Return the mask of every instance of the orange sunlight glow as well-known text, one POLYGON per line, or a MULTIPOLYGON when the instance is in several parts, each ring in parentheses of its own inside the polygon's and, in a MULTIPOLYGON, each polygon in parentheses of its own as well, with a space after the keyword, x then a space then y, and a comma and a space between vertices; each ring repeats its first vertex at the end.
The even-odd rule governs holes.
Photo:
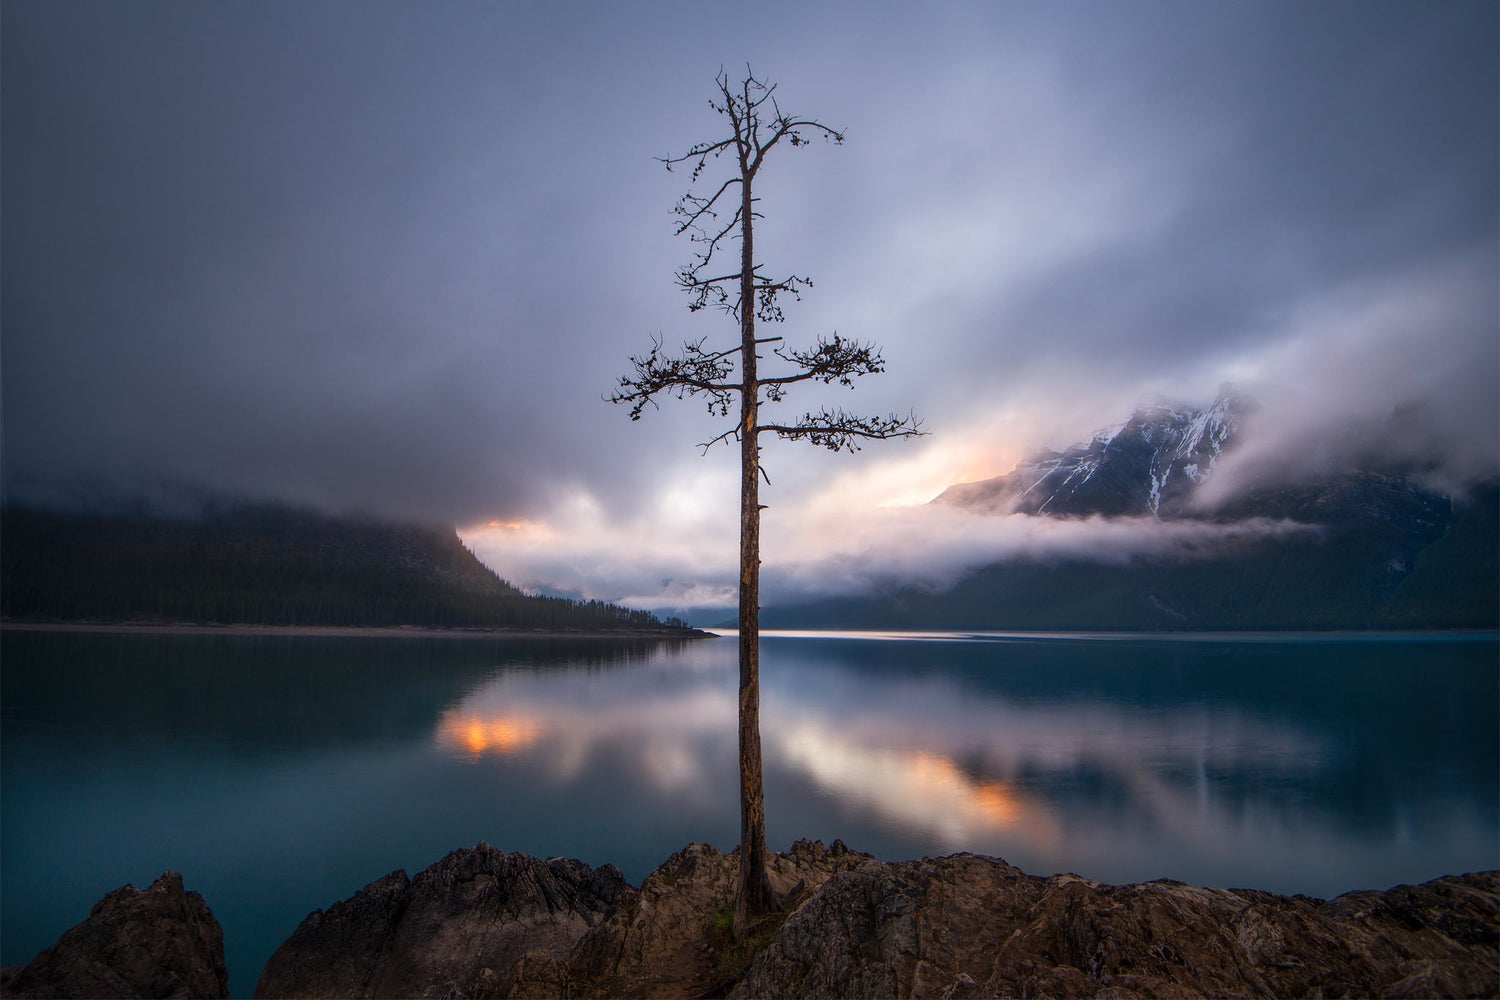
POLYGON ((437 730, 439 740, 450 749, 467 755, 472 761, 490 753, 505 755, 516 753, 534 746, 542 732, 542 726, 534 720, 518 717, 496 716, 486 717, 470 714, 450 713, 443 718, 437 730))
POLYGON ((806 508, 812 513, 844 519, 850 510, 925 505, 952 484, 991 478, 1009 472, 1024 453, 1003 421, 991 421, 984 432, 930 442, 914 449, 890 449, 871 462, 840 471, 822 480, 806 508))
POLYGON ((863 745, 814 724, 804 724, 794 731, 773 736, 781 753, 808 773, 818 783, 860 800, 901 821, 925 827, 954 844, 971 843, 976 836, 995 835, 1018 836, 1044 851, 1056 848, 1062 837, 1060 821, 1045 804, 1027 796, 1011 782, 972 777, 948 755, 921 749, 876 748, 863 745))
POLYGON ((460 534, 479 532, 496 532, 512 535, 530 536, 545 532, 546 526, 540 523, 522 518, 503 520, 498 518, 460 531, 460 534))
POLYGON ((1026 804, 1014 787, 1003 781, 973 781, 947 756, 917 751, 912 760, 911 766, 917 780, 925 786, 934 786, 961 790, 955 797, 961 808, 984 825, 997 830, 1015 829, 1026 818, 1026 804))

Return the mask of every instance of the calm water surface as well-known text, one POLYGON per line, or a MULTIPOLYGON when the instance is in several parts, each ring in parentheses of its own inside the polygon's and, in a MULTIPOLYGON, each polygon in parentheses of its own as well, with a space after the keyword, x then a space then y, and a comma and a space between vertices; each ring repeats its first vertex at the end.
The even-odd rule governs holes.
MULTIPOLYGON (((97 635, 5 631, 0 679, 0 964, 27 962, 109 890, 175 869, 206 898, 224 927, 232 992, 248 996, 264 961, 310 910, 330 904, 400 866, 413 874, 451 850, 484 840, 504 849, 617 865, 634 884, 685 843, 702 839, 727 850, 738 840, 734 639, 690 643, 97 635)), ((1158 878, 1324 895, 1500 866, 1500 652, 1496 637, 1321 636, 1124 637, 769 633, 763 643, 763 729, 769 842, 782 850, 798 837, 838 839, 887 859, 969 850, 1000 856, 1034 873, 1072 871, 1113 883, 1158 878)))

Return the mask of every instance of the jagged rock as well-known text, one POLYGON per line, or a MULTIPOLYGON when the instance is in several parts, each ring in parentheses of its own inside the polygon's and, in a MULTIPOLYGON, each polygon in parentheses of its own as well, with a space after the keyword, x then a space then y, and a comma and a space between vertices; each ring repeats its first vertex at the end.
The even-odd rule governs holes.
POLYGON ((1382 892, 1354 892, 1328 902, 1256 891, 1203 889, 1168 880, 1115 887, 1072 876, 1034 877, 997 859, 971 855, 885 864, 843 846, 801 841, 771 861, 770 875, 789 912, 767 918, 737 942, 728 929, 738 859, 705 844, 690 844, 632 890, 614 868, 508 854, 483 846, 452 854, 411 880, 398 871, 308 919, 266 965, 256 995, 509 997, 880 996, 965 997, 1500 996, 1500 872, 1455 876, 1382 892))
POLYGON ((366 887, 350 899, 310 915, 267 963, 257 985, 256 996, 359 997, 505 997, 518 987, 518 977, 533 977, 565 958, 588 929, 600 922, 629 888, 620 872, 610 865, 595 869, 579 861, 558 858, 548 861, 501 851, 482 843, 470 850, 455 851, 409 881, 400 870, 366 887))
MULTIPOLYGON (((568 967, 569 979, 583 991, 606 995, 697 996, 722 983, 721 952, 728 936, 727 911, 733 898, 738 868, 737 854, 724 854, 708 844, 695 843, 674 855, 647 877, 640 889, 629 894, 611 917, 589 932, 579 944, 568 967)), ((789 852, 772 855, 768 870, 773 888, 788 902, 795 904, 837 872, 851 870, 872 857, 849 849, 838 840, 826 848, 820 841, 795 843, 789 852)))
POLYGON ((180 874, 167 871, 143 891, 129 884, 104 896, 92 909, 89 917, 64 933, 55 944, 38 954, 31 963, 5 977, 0 990, 7 997, 97 998, 224 998, 229 996, 222 929, 199 893, 185 891, 180 874))
MULTIPOLYGON (((771 859, 770 874, 790 913, 767 918, 737 943, 727 929, 738 859, 704 844, 689 845, 632 890, 615 868, 501 852, 485 844, 452 853, 411 880, 399 870, 307 919, 265 965, 256 996, 516 998, 615 996, 769 996, 1001 998, 1027 997, 1500 996, 1500 871, 1450 876, 1419 885, 1350 893, 1329 901, 1250 890, 1203 889, 1170 880, 1114 887, 1074 876, 1033 877, 997 859, 969 854, 888 864, 835 844, 801 841, 771 859)), ((199 894, 184 891, 180 876, 169 871, 144 891, 129 885, 104 897, 85 920, 27 966, 0 974, 0 994, 9 997, 226 997, 222 930, 199 894)))
POLYGON ((735 996, 786 995, 857 996, 941 995, 956 987, 961 990, 986 981, 990 973, 990 958, 1041 894, 1035 882, 1019 870, 994 859, 966 856, 894 865, 870 861, 849 872, 836 874, 786 921, 773 941, 754 963, 735 996))
POLYGON ((1244 996, 1494 996, 1500 993, 1500 955, 1494 930, 1500 922, 1500 872, 1453 877, 1382 893, 1355 893, 1330 902, 1245 890, 1210 890, 1168 881, 1113 887, 1070 876, 1031 877, 997 859, 966 855, 889 864, 872 861, 832 877, 791 915, 731 996, 1075 997, 1244 996))
POLYGON ((264 966, 257 987, 257 996, 306 996, 370 996, 372 980, 392 942, 397 927, 410 902, 411 884, 404 870, 399 870, 361 889, 354 897, 310 914, 264 966))

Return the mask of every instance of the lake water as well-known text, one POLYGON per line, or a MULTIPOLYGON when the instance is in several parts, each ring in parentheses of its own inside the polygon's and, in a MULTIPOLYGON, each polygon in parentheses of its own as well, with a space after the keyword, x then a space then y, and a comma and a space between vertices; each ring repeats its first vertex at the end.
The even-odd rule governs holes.
MULTIPOLYGON (((4 632, 0 678, 0 964, 26 963, 111 889, 177 869, 223 923, 233 993, 248 996, 265 959, 305 916, 401 866, 413 874, 451 850, 484 840, 504 849, 617 865, 634 884, 674 851, 698 839, 730 850, 738 839, 734 639, 695 642, 308 638, 4 632)), ((1170 877, 1208 886, 1248 886, 1322 896, 1500 866, 1500 652, 1496 636, 930 636, 768 633, 763 642, 763 729, 769 845, 784 850, 797 837, 838 839, 888 860, 966 850, 1001 856, 1033 873, 1071 871, 1112 883, 1170 877)))

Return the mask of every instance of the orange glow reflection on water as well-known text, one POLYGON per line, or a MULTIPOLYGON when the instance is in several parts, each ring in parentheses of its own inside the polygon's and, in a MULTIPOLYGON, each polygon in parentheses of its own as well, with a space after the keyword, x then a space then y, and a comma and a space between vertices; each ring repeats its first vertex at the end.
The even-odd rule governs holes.
POLYGON ((912 758, 912 768, 917 781, 928 788, 934 786, 948 791, 954 801, 983 824, 1000 831, 1016 827, 1026 818, 1027 804, 1011 784, 998 781, 974 781, 947 756, 918 751, 912 758))
POLYGON ((1053 850, 1062 842, 1061 822, 1044 803, 1028 795, 1013 782, 973 775, 947 753, 925 748, 881 747, 848 737, 818 723, 805 723, 783 736, 772 730, 772 742, 780 754, 822 786, 845 798, 860 801, 903 825, 927 831, 957 850, 997 834, 1019 836, 1038 849, 1053 850))
POLYGON ((536 743, 542 732, 542 726, 534 720, 516 716, 488 716, 450 711, 444 715, 437 729, 438 740, 450 749, 476 760, 487 754, 512 754, 528 749, 536 743))
POLYGON ((907 758, 912 783, 923 791, 916 798, 924 801, 964 829, 976 833, 983 830, 1018 833, 1038 847, 1055 848, 1060 843, 1061 832, 1058 820, 1040 803, 1031 800, 1011 782, 973 777, 946 755, 919 751, 907 758))

